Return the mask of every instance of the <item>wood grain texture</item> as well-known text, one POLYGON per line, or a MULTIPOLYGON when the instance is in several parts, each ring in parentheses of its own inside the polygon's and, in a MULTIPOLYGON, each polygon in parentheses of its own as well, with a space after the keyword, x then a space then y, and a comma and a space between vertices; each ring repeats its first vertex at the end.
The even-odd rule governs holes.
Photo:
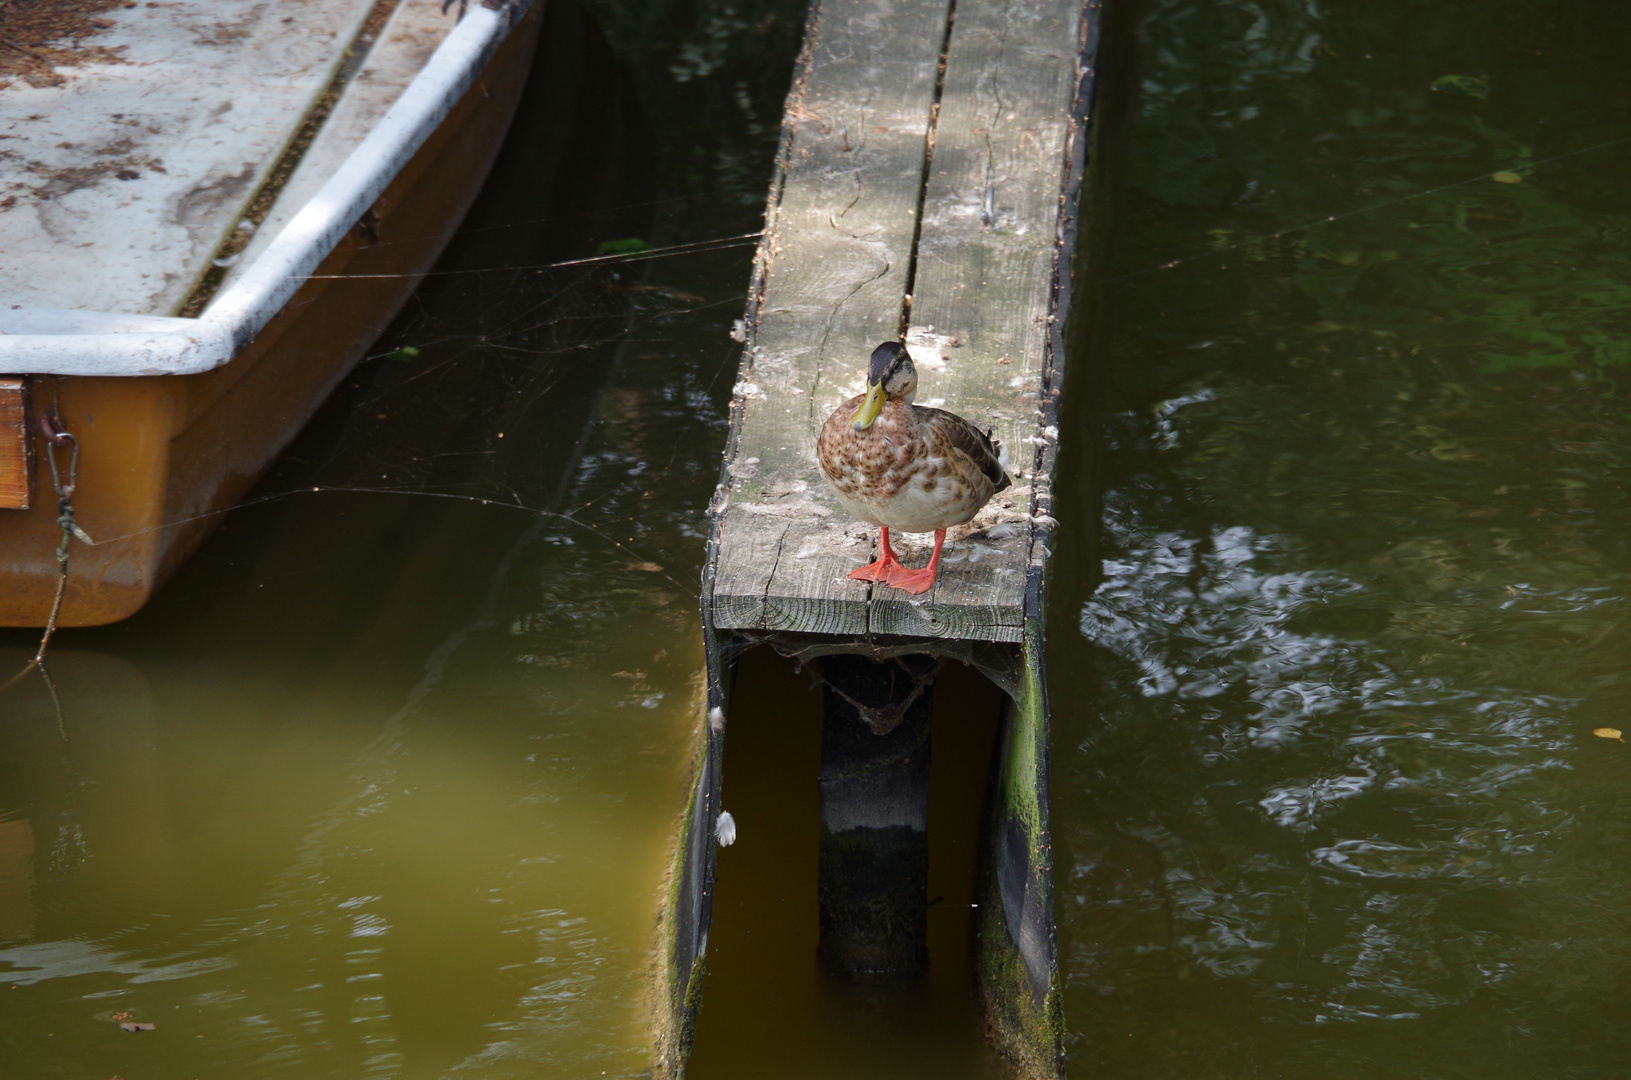
POLYGON ((0 377, 0 509, 29 509, 32 481, 30 433, 28 429, 25 385, 22 377, 0 377))
POLYGON ((721 628, 805 629, 834 634, 864 634, 869 587, 844 576, 871 558, 869 545, 846 543, 849 520, 826 487, 813 458, 816 432, 834 405, 860 391, 867 355, 878 342, 898 335, 911 261, 941 42, 949 13, 947 0, 823 0, 810 23, 803 62, 788 102, 782 188, 770 206, 761 250, 762 293, 733 403, 736 455, 730 466, 729 506, 723 509, 714 592, 714 623, 721 628))
MULTIPOLYGON (((1076 85, 1079 6, 1077 0, 990 0, 959 5, 947 60, 934 146, 924 200, 908 343, 924 379, 919 398, 993 427, 1007 450, 1016 490, 1003 493, 1020 513, 999 515, 1013 520, 1030 510, 1030 483, 1037 439, 1058 437, 1040 422, 1039 401, 1058 244, 1057 233, 1076 85)), ((933 589, 928 610, 897 590, 879 589, 870 614, 873 633, 943 635, 938 627, 925 624, 925 612, 969 614, 958 625, 1002 627, 998 640, 1019 640, 1031 522, 1026 516, 1024 535, 994 544, 1001 552, 982 560, 978 574, 954 564, 933 589)))
MULTIPOLYGON (((883 634, 1004 641, 1020 641, 1031 517, 1028 473, 1041 432, 1038 398, 1052 287, 1062 178, 1076 81, 1077 3, 1057 0, 964 5, 957 13, 947 52, 942 97, 936 109, 935 80, 949 10, 944 0, 823 0, 814 17, 785 121, 782 183, 771 199, 759 265, 761 293, 733 402, 734 439, 719 514, 712 600, 714 625, 722 629, 776 629, 851 636, 883 634), (849 580, 846 573, 876 557, 876 530, 850 519, 834 500, 814 460, 815 435, 833 406, 864 389, 865 360, 876 343, 896 336, 909 304, 912 327, 907 340, 920 372, 919 400, 996 427, 1008 450, 1014 482, 972 524, 953 531, 939 580, 921 597, 849 580)), ((897 549, 909 566, 926 562, 930 538, 898 536, 897 549)))

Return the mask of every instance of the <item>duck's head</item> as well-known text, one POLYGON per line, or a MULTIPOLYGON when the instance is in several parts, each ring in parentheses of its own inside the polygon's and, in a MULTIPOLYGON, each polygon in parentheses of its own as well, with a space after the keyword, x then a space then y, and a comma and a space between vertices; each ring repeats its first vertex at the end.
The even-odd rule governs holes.
POLYGON ((917 388, 917 376, 913 362, 904 345, 897 341, 889 341, 878 345, 871 354, 867 379, 868 390, 864 401, 854 416, 853 428, 858 431, 868 429, 880 414, 888 399, 901 399, 910 404, 917 388))

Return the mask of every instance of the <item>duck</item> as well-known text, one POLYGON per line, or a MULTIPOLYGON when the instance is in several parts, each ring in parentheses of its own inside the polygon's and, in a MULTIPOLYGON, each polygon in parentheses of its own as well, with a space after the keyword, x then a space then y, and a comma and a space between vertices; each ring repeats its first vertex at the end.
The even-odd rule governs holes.
POLYGON ((868 365, 865 392, 842 403, 828 416, 818 434, 816 452, 819 467, 845 510, 857 519, 879 527, 881 556, 874 562, 849 572, 849 577, 921 595, 935 583, 947 528, 970 521, 990 499, 1012 483, 1001 462, 1001 445, 989 431, 949 411, 913 404, 919 378, 908 350, 900 341, 885 341, 872 350, 868 365), (901 564, 891 546, 890 531, 914 533, 934 532, 933 550, 927 566, 913 570, 901 564))

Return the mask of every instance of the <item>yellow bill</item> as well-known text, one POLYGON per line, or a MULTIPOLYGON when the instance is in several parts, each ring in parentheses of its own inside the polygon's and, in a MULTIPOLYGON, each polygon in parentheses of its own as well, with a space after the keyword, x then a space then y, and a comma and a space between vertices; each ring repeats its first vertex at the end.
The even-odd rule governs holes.
POLYGON ((854 430, 865 430, 872 425, 880 414, 888 396, 880 383, 869 386, 867 395, 862 405, 856 412, 853 423, 854 430))

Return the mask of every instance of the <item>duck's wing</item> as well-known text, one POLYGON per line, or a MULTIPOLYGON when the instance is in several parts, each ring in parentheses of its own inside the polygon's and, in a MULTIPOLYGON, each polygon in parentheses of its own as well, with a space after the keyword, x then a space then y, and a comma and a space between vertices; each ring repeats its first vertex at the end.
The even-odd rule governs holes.
POLYGON ((1000 463, 1000 443, 991 434, 990 429, 984 429, 953 413, 929 407, 916 407, 919 422, 933 433, 933 437, 959 451, 993 484, 994 491, 1001 491, 1012 483, 1000 463))

